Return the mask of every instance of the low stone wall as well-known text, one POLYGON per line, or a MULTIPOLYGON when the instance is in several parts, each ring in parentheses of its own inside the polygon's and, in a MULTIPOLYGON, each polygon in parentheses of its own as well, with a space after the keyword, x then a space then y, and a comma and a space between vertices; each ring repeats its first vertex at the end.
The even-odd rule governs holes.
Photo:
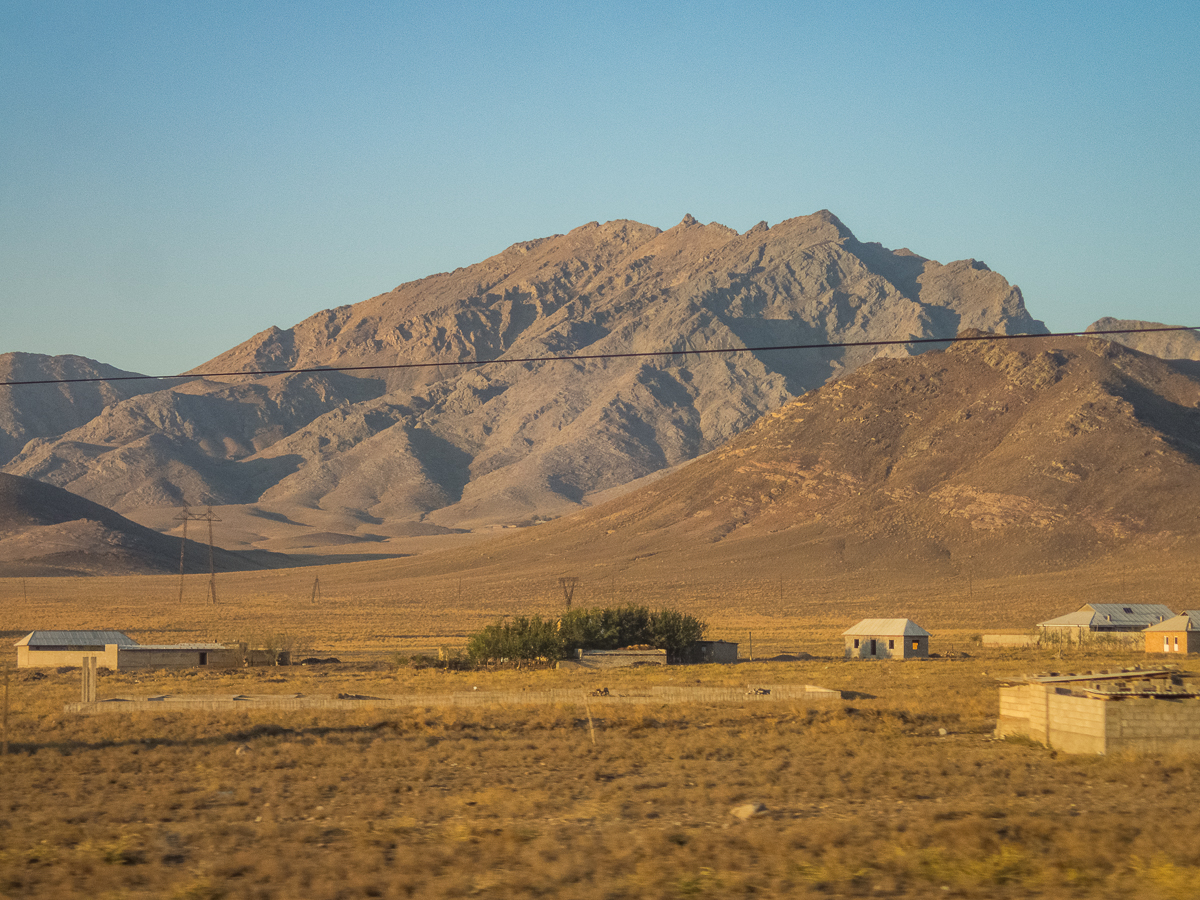
POLYGON ((643 665, 659 665, 664 666, 668 664, 666 650, 658 649, 635 650, 621 649, 619 650, 578 650, 574 659, 560 661, 555 668, 603 669, 620 668, 643 665))
POLYGON ((644 690, 596 695, 585 691, 561 689, 537 691, 482 691, 379 697, 356 695, 314 696, 242 695, 236 697, 174 696, 114 698, 93 703, 67 703, 64 708, 66 712, 87 715, 177 711, 232 711, 258 709, 293 710, 304 709, 423 708, 457 706, 580 704, 585 702, 599 706, 606 704, 729 703, 788 701, 821 702, 841 701, 841 692, 809 685, 748 685, 744 687, 651 687, 644 690))
POLYGON ((1034 646, 1037 640, 1035 636, 1026 634, 984 634, 982 637, 982 645, 986 647, 1027 646, 1034 646))

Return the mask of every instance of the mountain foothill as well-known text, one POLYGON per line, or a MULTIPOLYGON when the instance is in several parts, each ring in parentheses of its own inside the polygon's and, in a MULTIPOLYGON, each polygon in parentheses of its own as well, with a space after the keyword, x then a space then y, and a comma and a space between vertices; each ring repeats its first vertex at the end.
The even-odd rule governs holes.
MULTIPOLYGON (((964 333, 1044 335, 1017 287, 976 259, 943 263, 860 241, 831 213, 824 211, 743 232, 688 217, 667 231, 630 221, 585 224, 568 233, 517 244, 480 263, 415 281, 360 303, 322 311, 287 329, 270 328, 172 382, 133 381, 0 387, 0 462, 6 474, 73 493, 161 531, 172 530, 181 505, 219 509, 230 549, 306 552, 334 546, 386 548, 404 540, 556 521, 509 536, 518 544, 535 531, 600 550, 636 519, 640 541, 732 551, 752 540, 828 545, 837 566, 870 556, 933 558, 969 547, 985 557, 997 541, 1028 557, 1097 552, 1117 540, 1178 541, 1195 529, 1155 505, 1157 498, 1194 494, 1199 460, 1195 334, 1129 335, 1125 346, 1099 338, 907 344, 964 333), (771 351, 774 346, 879 342, 889 345, 771 351), (274 375, 205 375, 287 369, 274 375)), ((0 373, 6 381, 127 374, 87 359, 14 353, 0 356, 0 373)), ((0 544, 31 525, 0 509, 0 544)), ((1134 326, 1102 318, 1092 330, 1134 326)))

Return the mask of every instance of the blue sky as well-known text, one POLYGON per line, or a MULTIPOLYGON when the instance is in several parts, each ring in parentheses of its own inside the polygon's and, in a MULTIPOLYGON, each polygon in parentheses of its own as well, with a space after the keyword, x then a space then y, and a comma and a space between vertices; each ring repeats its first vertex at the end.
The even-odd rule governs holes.
POLYGON ((1193 3, 472 3, 72 2, 5 0, 0 13, 0 352, 76 353, 151 375, 187 370, 271 325, 287 327, 323 308, 358 302, 407 281, 479 261, 515 242, 569 230, 588 221, 628 218, 667 228, 689 213, 739 230, 829 208, 860 237, 941 260, 980 258, 1022 288, 1031 312, 1055 330, 1079 330, 1103 315, 1198 325, 1200 206, 1197 148, 1200 144, 1200 8, 1193 3))

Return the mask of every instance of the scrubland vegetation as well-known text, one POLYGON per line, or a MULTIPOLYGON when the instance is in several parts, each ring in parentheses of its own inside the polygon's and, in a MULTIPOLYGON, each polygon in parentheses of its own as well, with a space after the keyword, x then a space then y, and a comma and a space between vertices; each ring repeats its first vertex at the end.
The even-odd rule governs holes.
POLYGON ((539 897, 1132 897, 1162 900, 1193 897, 1200 880, 1200 758, 1191 754, 1087 759, 991 738, 997 710, 996 677, 1047 670, 1080 670, 1159 661, 1115 647, 985 651, 972 636, 991 630, 1017 630, 1091 600, 1155 600, 1183 609, 1194 595, 1196 569, 1148 561, 1142 570, 1108 569, 951 581, 888 574, 837 579, 759 578, 731 570, 723 581, 669 570, 580 579, 577 605, 670 607, 708 622, 708 638, 740 641, 742 657, 788 653, 812 659, 593 673, 537 669, 449 670, 396 664, 397 658, 463 652, 469 635, 504 616, 562 616, 562 595, 555 576, 461 576, 438 569, 433 558, 403 566, 359 563, 320 568, 322 599, 314 600, 312 570, 220 576, 220 605, 204 604, 204 580, 191 578, 181 606, 176 578, 0 579, 0 637, 11 642, 34 628, 120 628, 142 641, 236 640, 290 647, 293 659, 337 656, 343 665, 101 676, 100 695, 352 694, 366 696, 555 688, 578 690, 579 703, 387 710, 71 716, 62 707, 79 696, 79 673, 13 672, 9 754, 0 759, 0 897, 178 898, 539 897), (660 685, 738 685, 813 684, 849 692, 845 701, 621 706, 588 693, 660 685), (839 632, 861 617, 908 615, 933 632, 934 661, 843 662, 839 632), (733 805, 764 803, 766 813, 743 821, 730 815, 733 805))
POLYGON ((578 687, 578 704, 328 712, 68 716, 61 709, 78 695, 78 673, 13 672, 10 754, 0 760, 0 897, 211 898, 470 896, 642 898, 767 896, 1192 898, 1200 878, 1200 757, 1187 754, 1109 758, 1070 757, 1027 744, 993 740, 997 676, 1047 668, 1092 668, 1146 661, 1140 655, 1041 654, 1023 649, 923 662, 848 662, 836 659, 583 673, 545 670, 463 672, 375 665, 104 675, 100 694, 352 693, 368 695, 578 687), (814 683, 851 692, 842 702, 620 706, 585 694, 601 683, 616 692, 650 684, 739 684, 814 683), (729 814, 732 806, 758 802, 767 810, 744 821, 729 814))

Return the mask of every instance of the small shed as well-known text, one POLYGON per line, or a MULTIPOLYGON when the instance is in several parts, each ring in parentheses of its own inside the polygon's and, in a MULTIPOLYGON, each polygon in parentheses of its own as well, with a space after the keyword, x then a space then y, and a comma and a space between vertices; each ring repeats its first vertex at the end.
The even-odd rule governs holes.
POLYGON ((1185 612, 1144 629, 1146 653, 1175 653, 1187 655, 1200 653, 1200 610, 1185 610, 1185 612))
POLYGON ((843 633, 845 640, 845 659, 895 659, 928 658, 930 632, 905 617, 889 619, 865 619, 843 633))
POLYGON ((739 643, 720 640, 709 641, 699 640, 693 642, 690 655, 690 661, 694 663, 710 663, 731 664, 738 662, 739 643))

